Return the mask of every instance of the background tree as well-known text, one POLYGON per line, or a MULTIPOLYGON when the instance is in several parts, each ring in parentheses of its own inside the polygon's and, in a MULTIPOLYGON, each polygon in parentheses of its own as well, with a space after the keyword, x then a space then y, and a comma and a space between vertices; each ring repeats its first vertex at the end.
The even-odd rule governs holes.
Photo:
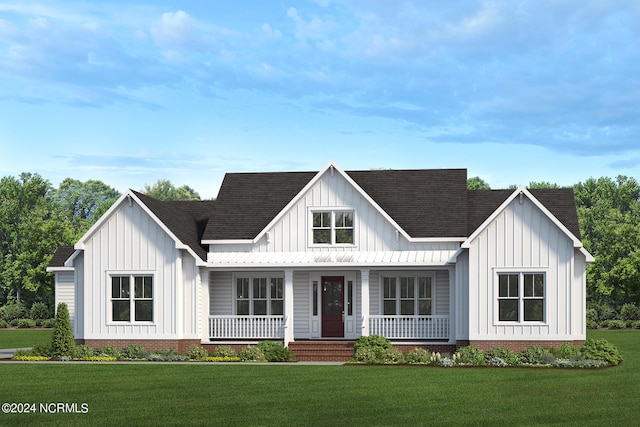
POLYGON ((467 183, 467 189, 470 190, 487 190, 491 189, 490 185, 485 181, 476 175, 475 177, 468 178, 467 183))
POLYGON ((69 223, 46 197, 51 188, 50 183, 37 174, 23 173, 19 178, 5 177, 0 180, 0 302, 19 301, 24 297, 29 303, 35 300, 43 300, 51 305, 53 298, 53 283, 52 276, 46 272, 46 268, 56 247, 62 244, 70 244, 73 240, 73 233, 69 223))
POLYGON ((145 184, 143 192, 144 193, 149 196, 159 200, 169 201, 186 200, 200 200, 199 194, 193 189, 186 185, 177 188, 172 184, 170 180, 160 179, 152 186, 145 184))
POLYGON ((58 206, 65 217, 71 224, 75 233, 75 240, 82 236, 97 220, 101 216, 102 216, 121 195, 118 191, 99 180, 90 180, 83 182, 71 178, 67 178, 60 183, 58 188, 49 192, 49 199, 58 206))
POLYGON ((618 176, 615 181, 609 178, 590 179, 583 183, 575 184, 574 189, 583 243, 585 247, 596 259, 588 268, 587 287, 589 301, 604 303, 613 306, 619 306, 627 302, 640 303, 640 186, 635 179, 624 176, 618 176))

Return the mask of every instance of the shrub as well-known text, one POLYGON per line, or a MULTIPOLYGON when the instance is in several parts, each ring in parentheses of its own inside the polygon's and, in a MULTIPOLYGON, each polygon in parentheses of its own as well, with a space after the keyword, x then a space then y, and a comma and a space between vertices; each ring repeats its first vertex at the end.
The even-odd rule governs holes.
POLYGON ((479 366, 485 364, 485 355, 483 351, 475 347, 470 346, 460 348, 455 354, 457 355, 457 363, 464 365, 470 365, 479 366))
POLYGON ((75 347, 74 358, 77 359, 86 360, 91 357, 94 356, 94 350, 90 347, 86 345, 78 345, 75 347))
POLYGON ((72 356, 75 348, 75 343, 69 315, 68 307, 66 303, 62 302, 58 304, 52 340, 52 356, 72 356))
POLYGON ((208 356, 208 354, 207 350, 203 347, 199 345, 195 345, 191 347, 190 347, 187 354, 190 359, 195 360, 201 360, 208 356))
POLYGON ((622 306, 620 310, 620 314, 619 316, 621 320, 626 321, 633 321, 640 320, 640 312, 636 306, 636 305, 631 303, 627 303, 622 306))
POLYGON ((15 353, 11 360, 22 361, 46 361, 50 359, 49 357, 32 355, 17 355, 15 353))
POLYGON ((556 362, 556 358, 554 354, 549 352, 547 352, 543 354, 541 358, 541 364, 546 365, 553 364, 556 362))
POLYGON ((281 343, 272 341, 261 341, 258 345, 258 347, 263 353, 267 361, 272 362, 280 362, 295 361, 295 355, 287 348, 281 343))
POLYGON ((25 318, 23 319, 18 319, 16 327, 20 328, 33 328, 36 326, 36 322, 31 319, 25 318))
POLYGON ((491 359, 500 359, 508 365, 512 366, 516 366, 520 365, 520 359, 517 353, 509 349, 501 348, 495 348, 485 352, 485 361, 488 365, 491 359))
POLYGON ((599 326, 597 322, 591 320, 587 320, 586 323, 586 325, 587 329, 594 330, 599 328, 599 326))
POLYGON ((164 353, 160 352, 159 353, 155 352, 147 356, 147 360, 154 361, 185 361, 189 360, 189 357, 177 351, 173 350, 170 350, 164 353))
POLYGON ((370 348, 366 347, 360 347, 354 351, 354 355, 352 361, 356 363, 373 364, 377 363, 377 356, 376 351, 370 348))
POLYGON ((447 356, 445 356, 440 359, 439 366, 446 367, 451 367, 455 366, 456 363, 455 360, 447 356))
POLYGON ((233 347, 225 345, 223 345, 218 347, 212 352, 212 356, 215 357, 233 357, 233 358, 237 357, 237 353, 235 349, 233 347))
POLYGON ((42 302, 35 302, 31 307, 29 314, 29 317, 34 320, 41 320, 49 318, 49 310, 46 304, 42 302))
POLYGON ((241 361, 246 362, 266 362, 266 359, 261 349, 255 346, 249 346, 240 351, 239 355, 238 355, 241 361))
POLYGON ((599 321, 599 317, 598 312, 596 309, 592 308, 588 308, 586 311, 586 318, 587 322, 592 321, 596 323, 599 321))
POLYGON ((405 355, 405 361, 409 364, 426 364, 430 363, 431 358, 431 354, 426 350, 422 348, 415 348, 405 355))
POLYGON ((116 357, 110 356, 90 356, 85 359, 85 360, 90 361, 107 362, 110 361, 116 361, 117 359, 116 357))
POLYGON ((377 359, 378 363, 385 364, 398 364, 403 362, 404 356, 402 352, 398 349, 392 346, 391 348, 379 350, 377 353, 377 359))
POLYGON ((499 357, 489 357, 487 360, 487 365, 494 367, 505 367, 509 365, 505 360, 499 357))
POLYGON ((101 346, 103 347, 99 347, 94 350, 94 356, 101 357, 112 357, 118 359, 120 359, 122 356, 121 352, 115 348, 111 346, 101 346))
POLYGON ((543 355, 548 351, 542 347, 530 347, 520 352, 519 354, 521 363, 535 365, 541 364, 543 355))
POLYGON ((7 322, 4 319, 0 319, 0 328, 7 328, 9 326, 7 322))
POLYGON ((640 329, 640 320, 636 320, 638 321, 632 321, 629 326, 630 328, 639 329, 640 329))
POLYGON ((377 352, 379 350, 385 350, 391 348, 392 346, 391 342, 387 339, 379 335, 361 336, 356 342, 354 346, 354 351, 358 351, 358 348, 364 347, 369 348, 377 352))
POLYGON ((41 322, 41 326, 44 328, 53 328, 55 325, 55 318, 51 318, 53 319, 46 319, 41 322))
POLYGON ((607 321, 608 330, 609 329, 625 329, 626 327, 626 323, 624 320, 620 320, 614 319, 615 320, 611 320, 607 321))
POLYGON ((27 310, 21 302, 16 302, 18 303, 8 304, 0 308, 0 318, 4 319, 6 322, 10 323, 15 319, 27 318, 28 316, 27 310))
POLYGON ((579 353, 579 348, 576 347, 566 342, 561 344, 561 346, 553 350, 554 356, 558 359, 573 359, 577 357, 579 353))
POLYGON ((207 362, 239 362, 240 358, 236 356, 231 357, 223 356, 209 356, 204 358, 203 357, 202 361, 207 362))
POLYGON ((125 347, 120 351, 121 357, 125 359, 138 360, 146 359, 150 354, 148 350, 139 345, 132 344, 125 347))
POLYGON ((623 359, 617 347, 610 343, 605 339, 600 339, 596 340, 589 337, 581 349, 581 351, 585 359, 604 361, 609 364, 616 365, 620 363, 623 359))
POLYGON ((589 312, 589 310, 594 310, 597 316, 594 320, 601 324, 605 321, 615 318, 616 314, 615 312, 609 305, 605 304, 589 303, 587 307, 587 315, 589 312))

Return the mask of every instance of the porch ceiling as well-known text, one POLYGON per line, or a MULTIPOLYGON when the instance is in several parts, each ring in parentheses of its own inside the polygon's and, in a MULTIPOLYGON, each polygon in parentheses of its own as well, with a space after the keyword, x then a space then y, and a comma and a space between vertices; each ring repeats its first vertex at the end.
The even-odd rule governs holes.
POLYGON ((330 252, 217 252, 208 254, 208 264, 212 267, 271 267, 275 266, 282 267, 334 267, 338 266, 355 267, 440 266, 454 263, 458 250, 430 250, 428 251, 368 251, 364 252, 356 251, 330 252))

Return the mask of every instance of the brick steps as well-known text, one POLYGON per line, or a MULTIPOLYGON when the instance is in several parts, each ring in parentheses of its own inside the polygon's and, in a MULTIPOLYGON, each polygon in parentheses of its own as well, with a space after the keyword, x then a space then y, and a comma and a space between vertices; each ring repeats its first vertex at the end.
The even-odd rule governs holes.
POLYGON ((354 351, 354 347, 355 341, 297 341, 289 343, 289 348, 296 356, 296 361, 326 361, 347 362, 352 358, 354 351))

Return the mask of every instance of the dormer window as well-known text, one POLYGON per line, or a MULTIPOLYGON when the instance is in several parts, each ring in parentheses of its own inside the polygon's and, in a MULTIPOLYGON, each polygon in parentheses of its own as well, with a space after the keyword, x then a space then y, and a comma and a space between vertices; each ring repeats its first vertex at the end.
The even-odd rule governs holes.
POLYGON ((353 211, 344 210, 328 210, 326 211, 317 211, 312 213, 312 232, 313 244, 322 245, 345 244, 354 244, 354 232, 353 219, 354 215, 353 211))

